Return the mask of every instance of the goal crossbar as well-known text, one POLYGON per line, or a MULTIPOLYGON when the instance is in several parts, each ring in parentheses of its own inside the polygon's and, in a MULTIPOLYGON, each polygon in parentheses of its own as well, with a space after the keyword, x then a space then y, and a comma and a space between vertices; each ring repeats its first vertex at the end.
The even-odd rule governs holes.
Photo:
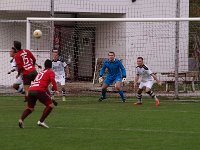
POLYGON ((103 21, 112 22, 158 22, 169 21, 167 22, 176 21, 200 21, 200 17, 192 18, 34 18, 30 17, 32 18, 27 18, 27 21, 94 21, 92 22, 96 21, 99 22, 103 21))

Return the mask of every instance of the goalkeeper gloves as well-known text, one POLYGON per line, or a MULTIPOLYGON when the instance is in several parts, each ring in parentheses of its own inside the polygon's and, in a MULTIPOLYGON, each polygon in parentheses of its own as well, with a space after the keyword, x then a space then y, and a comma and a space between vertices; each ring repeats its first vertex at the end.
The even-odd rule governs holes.
POLYGON ((126 78, 122 78, 122 82, 126 82, 126 78))
POLYGON ((103 81, 103 77, 99 77, 99 83, 102 83, 103 81))

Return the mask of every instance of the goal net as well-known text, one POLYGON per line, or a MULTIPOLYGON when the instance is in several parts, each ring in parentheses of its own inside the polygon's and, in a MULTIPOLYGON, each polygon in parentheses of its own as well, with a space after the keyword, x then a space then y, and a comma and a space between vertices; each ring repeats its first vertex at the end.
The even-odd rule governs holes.
MULTIPOLYGON (((38 63, 42 65, 46 59, 51 59, 51 49, 56 48, 60 50, 60 55, 69 66, 70 70, 70 79, 66 79, 66 88, 69 93, 90 93, 100 91, 100 85, 97 81, 102 63, 108 56, 108 51, 114 51, 117 58, 121 60, 125 67, 127 72, 127 83, 125 83, 123 89, 128 93, 133 94, 135 90, 133 84, 135 75, 136 61, 139 56, 144 58, 144 62, 158 77, 164 83, 160 87, 155 84, 153 90, 161 95, 175 95, 175 85, 178 84, 178 95, 184 95, 197 96, 200 90, 198 85, 199 77, 200 29, 200 19, 196 18, 184 18, 180 19, 176 18, 137 18, 135 19, 127 18, 64 18, 28 18, 26 35, 26 39, 22 38, 24 48, 26 40, 26 47, 31 50, 36 57, 38 63), (41 30, 43 34, 41 38, 37 39, 33 37, 32 32, 37 29, 41 30)), ((14 75, 6 75, 9 64, 9 48, 5 51, 1 51, 1 56, 3 60, 6 60, 5 65, 1 65, 1 70, 4 70, 4 75, 0 76, 1 86, 6 87, 11 86, 14 80, 14 75)), ((12 46, 12 43, 15 37, 10 38, 10 35, 3 34, 8 37, 5 45, 6 49, 8 45, 12 46)), ((16 24, 20 26, 20 23, 12 23, 2 23, 2 25, 7 26, 7 24, 16 26, 16 24)), ((2 88, 5 93, 8 91, 7 88, 2 88)), ((114 89, 112 85, 109 90, 114 91, 114 89)))

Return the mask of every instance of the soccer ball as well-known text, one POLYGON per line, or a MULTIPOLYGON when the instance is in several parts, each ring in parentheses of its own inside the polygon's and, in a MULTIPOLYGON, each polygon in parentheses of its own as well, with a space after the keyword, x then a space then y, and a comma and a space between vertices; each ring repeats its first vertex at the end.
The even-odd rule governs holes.
POLYGON ((33 36, 36 38, 40 38, 42 35, 42 34, 41 30, 36 30, 33 32, 33 36))

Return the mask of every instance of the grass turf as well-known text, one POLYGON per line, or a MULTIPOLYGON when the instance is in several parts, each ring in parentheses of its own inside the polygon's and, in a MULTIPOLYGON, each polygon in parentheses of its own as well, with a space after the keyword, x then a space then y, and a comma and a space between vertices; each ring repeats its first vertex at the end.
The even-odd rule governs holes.
POLYGON ((160 106, 156 108, 153 101, 145 98, 143 106, 134 106, 132 100, 130 100, 126 103, 120 103, 117 98, 110 98, 106 101, 102 102, 97 102, 98 97, 67 97, 66 102, 59 101, 59 104, 53 111, 47 119, 46 122, 50 127, 50 129, 44 129, 36 125, 44 107, 38 102, 34 112, 25 120, 25 128, 21 130, 18 126, 18 119, 25 107, 25 103, 23 101, 24 97, 18 97, 0 96, 0 149, 3 150, 25 149, 32 150, 56 150, 60 149, 65 150, 95 150, 134 150, 185 150, 200 149, 200 103, 184 102, 162 101, 160 106))

